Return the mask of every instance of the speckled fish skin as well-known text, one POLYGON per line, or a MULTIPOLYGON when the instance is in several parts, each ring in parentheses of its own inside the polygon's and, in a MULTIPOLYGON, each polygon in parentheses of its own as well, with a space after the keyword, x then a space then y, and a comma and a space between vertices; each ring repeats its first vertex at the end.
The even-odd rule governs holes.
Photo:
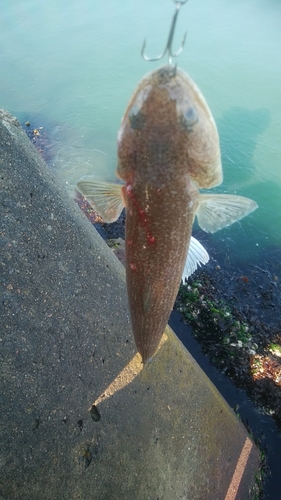
POLYGON ((187 254, 195 213, 198 205, 199 193, 196 187, 205 188, 214 187, 222 182, 222 173, 218 133, 210 111, 199 89, 185 73, 169 65, 161 68, 144 77, 132 97, 122 121, 118 136, 118 163, 117 174, 125 183, 123 192, 126 208, 126 271, 128 296, 132 326, 136 344, 144 363, 155 353, 169 318, 178 290, 187 254))

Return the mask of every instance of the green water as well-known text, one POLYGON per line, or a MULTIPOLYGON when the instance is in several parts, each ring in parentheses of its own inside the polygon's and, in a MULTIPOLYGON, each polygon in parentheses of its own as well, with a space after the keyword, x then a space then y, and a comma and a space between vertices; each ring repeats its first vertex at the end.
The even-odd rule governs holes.
MULTIPOLYGON (((54 165, 60 180, 71 192, 81 176, 90 175, 100 178, 114 179, 116 160, 116 134, 129 97, 143 75, 162 63, 147 63, 139 56, 143 40, 147 39, 147 53, 152 56, 158 55, 164 48, 175 5, 171 0, 109 0, 105 2, 94 0, 67 1, 0 0, 0 107, 6 108, 21 120, 37 118, 42 126, 47 126, 55 149, 54 165)), ((281 91, 281 2, 276 0, 190 0, 182 8, 179 16, 174 45, 175 49, 180 45, 183 34, 187 29, 186 46, 176 63, 193 78, 205 96, 217 123, 220 134, 224 175, 224 182, 216 191, 241 194, 256 199, 259 209, 239 223, 214 235, 214 240, 231 240, 231 251, 236 255, 254 256, 257 251, 272 245, 281 245, 281 91)))

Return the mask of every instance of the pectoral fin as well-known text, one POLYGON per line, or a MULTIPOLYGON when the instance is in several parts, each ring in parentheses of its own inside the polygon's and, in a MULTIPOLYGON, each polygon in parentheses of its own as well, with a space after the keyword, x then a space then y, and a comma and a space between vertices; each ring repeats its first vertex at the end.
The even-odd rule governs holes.
POLYGON ((196 213, 199 225, 204 231, 213 233, 236 222, 255 210, 259 206, 253 200, 237 195, 207 194, 201 194, 198 208, 196 213))
POLYGON ((86 198, 89 203, 105 222, 110 223, 116 221, 119 217, 124 207, 124 202, 122 194, 122 189, 123 185, 114 183, 90 181, 82 181, 77 184, 78 191, 86 198))
POLYGON ((182 276, 183 284, 188 277, 192 275, 195 270, 203 264, 207 264, 209 260, 209 256, 205 248, 201 245, 199 241, 192 237, 191 238, 186 261, 182 276))

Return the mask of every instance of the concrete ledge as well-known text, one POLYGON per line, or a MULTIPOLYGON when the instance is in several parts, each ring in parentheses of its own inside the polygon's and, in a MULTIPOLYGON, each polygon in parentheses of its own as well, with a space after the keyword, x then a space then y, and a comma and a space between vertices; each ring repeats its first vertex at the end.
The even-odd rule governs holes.
POLYGON ((15 119, 2 110, 0 114, 0 133, 1 307, 1 419, 0 458, 1 464, 0 499, 11 500, 56 499, 205 500, 230 500, 251 498, 254 493, 254 477, 259 465, 258 452, 240 422, 171 330, 167 328, 161 347, 151 362, 143 369, 135 349, 129 322, 124 269, 72 200, 60 186, 15 119))

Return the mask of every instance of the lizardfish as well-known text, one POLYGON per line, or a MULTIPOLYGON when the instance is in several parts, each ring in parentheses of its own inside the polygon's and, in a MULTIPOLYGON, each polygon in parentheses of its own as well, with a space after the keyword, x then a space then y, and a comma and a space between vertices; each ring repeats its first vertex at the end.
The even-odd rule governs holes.
POLYGON ((186 73, 168 64, 150 73, 141 80, 128 105, 118 133, 118 165, 116 174, 124 183, 112 183, 84 181, 78 182, 78 189, 106 222, 112 222, 118 218, 124 206, 126 207, 126 279, 131 321, 136 345, 144 363, 155 353, 169 318, 178 290, 181 279, 189 276, 200 263, 206 263, 209 257, 202 245, 191 236, 195 214, 201 228, 209 232, 214 232, 240 219, 257 208, 257 203, 241 196, 206 194, 200 194, 198 188, 210 188, 220 184, 223 180, 218 132, 210 110, 200 90, 186 73))

